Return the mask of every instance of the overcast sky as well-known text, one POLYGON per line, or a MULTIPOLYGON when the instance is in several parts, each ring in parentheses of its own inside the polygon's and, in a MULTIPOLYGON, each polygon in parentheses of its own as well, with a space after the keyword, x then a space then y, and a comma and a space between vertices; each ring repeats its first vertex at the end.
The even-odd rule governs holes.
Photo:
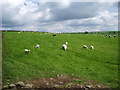
POLYGON ((111 2, 106 2, 106 0, 97 0, 103 2, 75 2, 68 0, 59 0, 63 2, 49 2, 45 0, 2 0, 0 3, 0 8, 2 8, 2 14, 0 14, 1 19, 0 21, 2 21, 0 25, 2 26, 0 29, 7 30, 31 30, 38 31, 57 32, 74 32, 93 31, 117 31, 118 29, 118 5, 117 7, 118 2, 115 0, 108 0, 111 2))

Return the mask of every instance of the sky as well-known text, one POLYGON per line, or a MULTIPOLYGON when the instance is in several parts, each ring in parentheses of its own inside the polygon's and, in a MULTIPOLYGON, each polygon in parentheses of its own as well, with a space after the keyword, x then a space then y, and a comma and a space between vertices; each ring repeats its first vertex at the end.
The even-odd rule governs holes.
POLYGON ((90 32, 95 31, 117 31, 118 29, 118 4, 117 0, 99 0, 96 2, 93 0, 90 3, 90 0, 84 0, 84 2, 81 0, 58 0, 54 1, 56 0, 47 1, 49 0, 2 0, 0 3, 0 8, 2 13, 0 15, 0 30, 23 30, 32 31, 51 32, 82 32, 86 31, 90 32))

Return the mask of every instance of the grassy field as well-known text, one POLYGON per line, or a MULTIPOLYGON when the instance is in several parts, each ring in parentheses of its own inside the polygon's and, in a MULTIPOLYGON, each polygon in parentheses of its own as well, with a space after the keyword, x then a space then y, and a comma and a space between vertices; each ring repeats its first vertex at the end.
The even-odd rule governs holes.
POLYGON ((32 79, 35 78, 49 77, 53 77, 57 74, 63 74, 72 76, 72 73, 74 77, 79 77, 91 80, 102 83, 102 84, 106 84, 111 87, 118 87, 118 38, 109 38, 105 36, 103 36, 99 34, 57 34, 57 36, 51 36, 54 34, 47 34, 36 32, 37 33, 26 32, 22 32, 19 34, 16 32, 3 32, 3 83, 7 85, 7 79, 9 79, 11 83, 13 83, 20 80, 26 80, 30 78, 32 79), (69 50, 65 51, 61 49, 62 44, 66 42, 67 41, 68 43, 68 49, 69 50), (89 50, 81 48, 84 44, 88 46, 89 48, 92 44, 95 48, 94 50, 88 49, 89 50), (30 54, 25 54, 24 49, 27 48, 31 50, 30 54), (38 44, 40 44, 41 48, 35 49, 34 46, 38 44))

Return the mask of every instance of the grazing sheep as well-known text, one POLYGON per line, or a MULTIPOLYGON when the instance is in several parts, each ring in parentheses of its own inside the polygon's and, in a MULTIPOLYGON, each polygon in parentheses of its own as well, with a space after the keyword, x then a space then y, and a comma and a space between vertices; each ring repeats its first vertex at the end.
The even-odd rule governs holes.
POLYGON ((68 42, 64 43, 68 46, 68 42))
POLYGON ((19 31, 18 34, 20 33, 19 31))
POLYGON ((89 48, 85 45, 83 45, 83 48, 87 49, 89 48))
POLYGON ((29 53, 31 51, 27 49, 23 50, 26 52, 24 53, 29 53))
POLYGON ((109 35, 109 39, 111 36, 112 35, 109 35))
POLYGON ((107 34, 104 36, 109 36, 107 34))
POLYGON ((63 50, 67 50, 67 45, 65 44, 63 44, 62 47, 63 50))
POLYGON ((92 49, 94 49, 94 46, 89 47, 92 49))
POLYGON ((56 34, 53 34, 53 36, 56 36, 56 34))
POLYGON ((114 39, 115 38, 118 36, 114 35, 114 39))
POLYGON ((35 48, 40 48, 40 45, 36 45, 35 48))

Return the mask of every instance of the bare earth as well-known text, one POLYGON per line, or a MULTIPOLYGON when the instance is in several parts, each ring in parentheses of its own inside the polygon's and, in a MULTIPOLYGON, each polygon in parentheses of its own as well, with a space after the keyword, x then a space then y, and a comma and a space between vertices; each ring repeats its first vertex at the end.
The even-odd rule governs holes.
MULTIPOLYGON (((87 80, 79 78, 75 78, 64 75, 57 75, 56 77, 52 78, 41 78, 28 81, 25 81, 25 84, 33 84, 32 88, 86 88, 84 87, 89 88, 108 88, 108 86, 101 84, 100 84, 97 82, 95 82, 91 80, 87 80)), ((26 88, 25 86, 24 88, 26 88)))

